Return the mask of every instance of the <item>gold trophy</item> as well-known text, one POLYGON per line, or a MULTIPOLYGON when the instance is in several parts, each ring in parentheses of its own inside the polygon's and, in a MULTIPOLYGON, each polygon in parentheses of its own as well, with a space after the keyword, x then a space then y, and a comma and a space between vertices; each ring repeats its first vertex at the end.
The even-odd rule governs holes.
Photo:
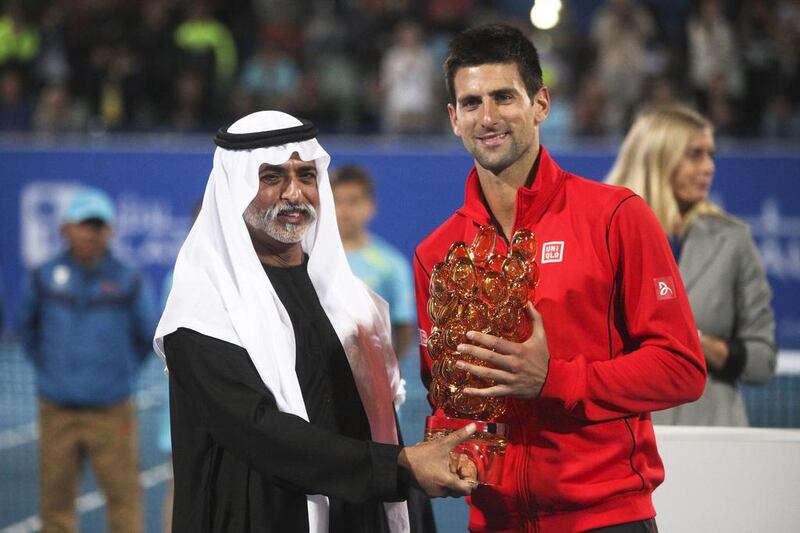
POLYGON ((533 301, 539 273, 536 257, 536 238, 532 232, 522 229, 514 233, 507 255, 494 254, 498 234, 492 226, 483 226, 469 247, 462 241, 453 243, 444 261, 436 264, 431 271, 428 312, 433 325, 427 341, 428 352, 432 360, 432 379, 429 391, 435 410, 445 413, 426 418, 425 441, 441 437, 472 422, 477 424, 477 432, 453 451, 469 456, 476 468, 478 483, 490 485, 499 485, 502 475, 508 429, 506 425, 497 421, 506 410, 506 398, 483 398, 463 394, 464 387, 483 388, 495 385, 493 380, 480 378, 456 367, 455 362, 460 359, 473 365, 488 366, 486 362, 458 352, 455 347, 466 341, 466 331, 478 331, 518 342, 524 342, 531 335, 532 323, 525 310, 528 300, 533 301))

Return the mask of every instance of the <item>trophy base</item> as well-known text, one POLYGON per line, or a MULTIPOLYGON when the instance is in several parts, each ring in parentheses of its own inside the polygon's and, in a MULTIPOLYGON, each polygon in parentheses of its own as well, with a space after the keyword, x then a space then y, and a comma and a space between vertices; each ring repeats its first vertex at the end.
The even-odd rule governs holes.
POLYGON ((490 485, 499 485, 501 481, 506 452, 507 428, 506 424, 471 419, 453 418, 442 415, 433 415, 426 418, 424 441, 427 441, 442 437, 471 423, 476 423, 477 429, 472 437, 454 448, 454 452, 464 454, 469 457, 475 466, 477 473, 477 480, 479 484, 490 485))

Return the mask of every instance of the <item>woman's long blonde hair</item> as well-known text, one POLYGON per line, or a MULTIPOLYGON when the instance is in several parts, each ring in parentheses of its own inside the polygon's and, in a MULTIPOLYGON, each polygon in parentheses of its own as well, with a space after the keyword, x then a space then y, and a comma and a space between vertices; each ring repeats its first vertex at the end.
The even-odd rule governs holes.
POLYGON ((722 210, 707 199, 699 202, 682 218, 672 187, 673 176, 692 139, 706 129, 714 131, 710 121, 698 113, 684 106, 675 105, 647 110, 639 114, 624 140, 616 160, 606 179, 607 183, 628 187, 645 199, 654 212, 665 232, 669 235, 682 234, 697 214, 723 214, 722 210))

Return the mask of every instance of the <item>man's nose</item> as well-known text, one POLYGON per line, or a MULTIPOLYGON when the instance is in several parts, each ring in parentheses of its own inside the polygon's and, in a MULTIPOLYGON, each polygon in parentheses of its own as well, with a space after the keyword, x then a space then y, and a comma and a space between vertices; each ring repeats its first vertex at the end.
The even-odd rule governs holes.
POLYGON ((496 105, 491 99, 487 99, 484 103, 482 107, 481 120, 482 125, 486 126, 490 126, 496 123, 498 119, 498 110, 496 105))
POLYGON ((296 202, 302 199, 302 193, 299 182, 297 178, 293 176, 289 179, 287 184, 282 193, 281 198, 291 202, 296 202))

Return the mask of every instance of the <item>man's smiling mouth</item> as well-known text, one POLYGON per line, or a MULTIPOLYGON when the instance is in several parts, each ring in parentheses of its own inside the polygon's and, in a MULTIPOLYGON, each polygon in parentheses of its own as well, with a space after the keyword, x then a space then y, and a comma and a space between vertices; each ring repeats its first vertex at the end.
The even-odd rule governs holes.
POLYGON ((501 143, 508 137, 509 133, 507 132, 493 132, 487 134, 481 135, 477 137, 480 143, 488 146, 492 146, 497 145, 501 143))

